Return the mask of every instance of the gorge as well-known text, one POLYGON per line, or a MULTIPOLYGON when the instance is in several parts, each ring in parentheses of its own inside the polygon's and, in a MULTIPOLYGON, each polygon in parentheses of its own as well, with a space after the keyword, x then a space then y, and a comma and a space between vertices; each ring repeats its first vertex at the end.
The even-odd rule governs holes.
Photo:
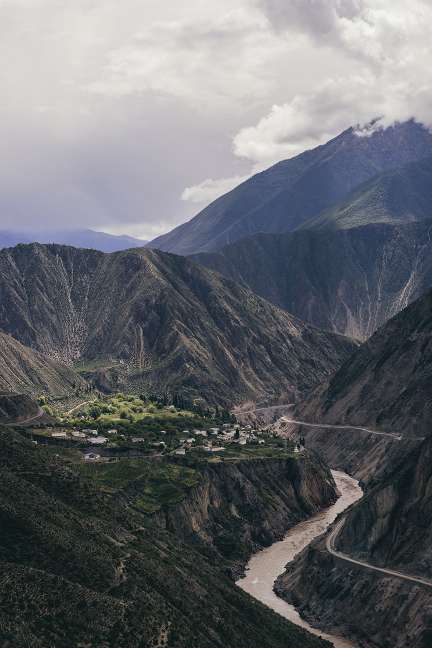
POLYGON ((334 521, 336 517, 363 496, 357 481, 342 473, 333 470, 333 474, 339 494, 339 499, 333 505, 292 528, 285 536, 283 540, 274 544, 253 556, 246 567, 246 576, 237 581, 237 585, 281 615, 312 633, 332 642, 334 648, 355 648, 353 644, 347 639, 337 636, 330 635, 318 630, 304 620, 298 613, 294 606, 288 604, 275 593, 274 589, 277 577, 281 575, 287 564, 295 561, 298 554, 318 536, 322 535, 334 521))

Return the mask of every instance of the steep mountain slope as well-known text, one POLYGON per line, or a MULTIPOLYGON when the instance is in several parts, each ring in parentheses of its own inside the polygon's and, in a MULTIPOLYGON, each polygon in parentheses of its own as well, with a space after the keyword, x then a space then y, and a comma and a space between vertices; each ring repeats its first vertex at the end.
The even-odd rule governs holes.
MULTIPOLYGON (((430 648, 432 638, 432 587, 394 577, 343 561, 327 553, 325 537, 313 543, 276 582, 277 593, 297 605, 304 616, 321 628, 345 634, 362 648, 430 648)), ((336 549, 351 558, 375 566, 432 581, 432 557, 431 550, 432 528, 432 498, 430 488, 432 476, 432 438, 412 445, 401 452, 386 478, 382 480, 356 505, 349 512, 337 541, 336 549)))
POLYGON ((319 450, 335 465, 349 465, 359 477, 359 469, 366 477, 366 495, 350 509, 333 541, 333 554, 327 538, 317 539, 277 581, 277 593, 296 603, 303 615, 320 627, 344 633, 362 647, 429 648, 432 638, 432 586, 431 521, 432 439, 430 422, 432 413, 432 290, 396 316, 371 337, 336 374, 295 411, 295 418, 324 424, 342 423, 399 433, 399 437, 386 437, 347 427, 339 430, 302 426, 307 446, 319 450), (371 566, 409 576, 408 581, 388 572, 374 571, 371 566))
POLYGON ((26 344, 55 358, 70 362, 80 359, 115 365, 111 372, 117 386, 128 384, 140 389, 184 391, 195 397, 201 396, 211 402, 233 403, 251 399, 296 398, 330 374, 353 350, 353 343, 346 338, 317 330, 265 301, 241 286, 181 257, 144 249, 107 255, 98 252, 58 246, 35 245, 7 249, 0 253, 0 326, 26 344))
POLYGON ((409 121, 384 130, 378 130, 368 137, 359 135, 351 128, 326 144, 279 163, 250 179, 212 203, 190 221, 151 242, 150 247, 181 254, 214 251, 229 243, 258 232, 280 233, 293 230, 345 198, 352 190, 384 170, 397 168, 407 163, 429 157, 432 149, 432 134, 414 121, 409 121))
POLYGON ((73 369, 61 363, 51 359, 25 346, 9 335, 0 332, 0 392, 22 392, 36 396, 46 392, 52 395, 60 395, 69 394, 80 387, 84 387, 85 383, 73 369))
POLYGON ((17 394, 9 392, 0 393, 0 423, 4 424, 24 422, 39 416, 42 412, 37 402, 29 396, 25 394, 17 394))
POLYGON ((94 249, 105 252, 113 252, 131 248, 141 247, 145 245, 147 241, 124 235, 114 235, 103 232, 91 230, 46 230, 24 231, 14 231, 0 230, 0 248, 14 247, 19 244, 26 244, 35 242, 44 243, 52 243, 65 245, 69 245, 82 248, 94 249))
POLYGON ((350 358, 324 385, 317 388, 310 398, 299 406, 297 414, 304 420, 328 423, 347 423, 372 427, 415 436, 430 435, 432 410, 432 290, 392 319, 355 352, 350 358))
MULTIPOLYGON (((230 564, 221 558, 213 561, 211 552, 201 553, 172 534, 156 528, 146 514, 123 498, 119 500, 104 494, 61 459, 2 427, 0 434, 0 520, 2 532, 0 538, 0 642, 1 646, 39 648, 89 646, 96 648, 154 648, 162 646, 180 648, 282 648, 295 645, 301 648, 323 648, 329 644, 300 630, 242 592, 225 574, 230 564)), ((258 475, 254 487, 260 487, 258 475)))
POLYGON ((341 229, 357 227, 372 223, 405 223, 427 219, 432 217, 432 157, 380 174, 364 184, 347 197, 343 203, 331 208, 316 218, 304 224, 302 228, 334 228, 341 229))
POLYGON ((311 231, 305 230, 284 234, 257 234, 222 248, 219 252, 195 255, 191 258, 206 266, 242 283, 266 299, 320 328, 337 332, 364 340, 389 319, 432 286, 432 220, 406 225, 372 225, 340 231, 311 231))
MULTIPOLYGON (((244 567, 252 554, 278 540, 282 540, 288 529, 337 501, 336 487, 329 468, 315 455, 306 453, 301 457, 281 458, 209 463, 203 473, 199 484, 182 503, 157 513, 158 522, 175 534, 177 538, 212 551, 234 563, 234 577, 244 574, 244 567)), ((136 493, 136 481, 132 486, 136 493)))

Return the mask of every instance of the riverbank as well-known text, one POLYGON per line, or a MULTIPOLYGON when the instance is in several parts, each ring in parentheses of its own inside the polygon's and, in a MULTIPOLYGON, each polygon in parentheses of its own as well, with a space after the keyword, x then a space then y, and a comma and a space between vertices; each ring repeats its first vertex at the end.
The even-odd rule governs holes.
POLYGON ((362 491, 357 481, 344 473, 336 471, 332 471, 340 496, 336 503, 304 522, 298 524, 289 530, 284 539, 253 555, 246 568, 246 576, 237 581, 237 585, 252 596, 266 605, 285 618, 312 633, 332 642, 335 648, 355 648, 355 644, 344 638, 328 634, 314 628, 301 618, 294 606, 289 604, 275 594, 273 589, 275 580, 284 571, 286 564, 294 560, 296 555, 318 536, 325 532, 338 515, 362 497, 362 491))

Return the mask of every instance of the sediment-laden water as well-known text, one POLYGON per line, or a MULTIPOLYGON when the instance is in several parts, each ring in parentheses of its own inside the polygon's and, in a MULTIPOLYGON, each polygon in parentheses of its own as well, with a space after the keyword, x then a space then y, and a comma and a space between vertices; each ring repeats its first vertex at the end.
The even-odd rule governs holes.
POLYGON ((322 534, 341 512, 362 497, 362 491, 357 481, 344 473, 336 471, 332 471, 340 496, 335 504, 289 530, 284 540, 275 543, 264 550, 253 555, 247 566, 246 576, 236 582, 238 586, 285 618, 312 633, 332 642, 335 648, 355 648, 355 644, 344 638, 328 634, 311 626, 301 617, 294 607, 276 595, 273 590, 274 581, 284 571, 286 564, 294 560, 296 555, 306 547, 316 537, 322 534))

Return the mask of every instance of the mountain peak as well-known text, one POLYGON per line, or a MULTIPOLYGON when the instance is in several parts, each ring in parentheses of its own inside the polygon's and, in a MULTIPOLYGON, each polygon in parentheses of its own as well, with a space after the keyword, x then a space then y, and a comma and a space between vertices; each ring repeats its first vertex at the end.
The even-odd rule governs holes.
POLYGON ((215 251, 225 245, 258 232, 278 233, 292 231, 344 199, 355 189, 381 172, 399 167, 428 157, 432 149, 432 135, 428 129, 413 120, 382 128, 376 128, 367 135, 352 126, 325 144, 301 154, 291 159, 282 161, 248 180, 212 203, 190 221, 151 242, 149 246, 180 254, 215 251))

